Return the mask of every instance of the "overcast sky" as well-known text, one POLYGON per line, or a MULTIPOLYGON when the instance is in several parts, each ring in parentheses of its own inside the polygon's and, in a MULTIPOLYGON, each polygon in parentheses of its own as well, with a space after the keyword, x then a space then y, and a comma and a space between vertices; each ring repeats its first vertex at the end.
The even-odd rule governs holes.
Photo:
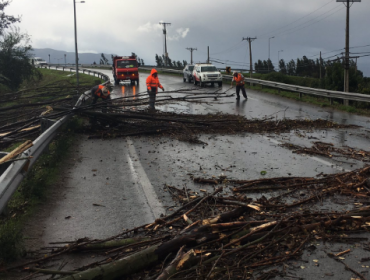
MULTIPOLYGON (((171 59, 190 62, 190 52, 187 47, 198 48, 193 53, 193 61, 204 62, 207 58, 207 46, 209 46, 211 60, 226 63, 222 64, 215 63, 218 67, 249 68, 249 57, 248 42, 242 37, 258 37, 252 44, 253 63, 259 59, 263 60, 268 58, 270 41, 270 59, 277 66, 278 56, 286 61, 305 55, 309 58, 317 59, 321 50, 324 59, 344 52, 345 42, 345 29, 346 9, 343 3, 338 3, 334 0, 201 0, 137 0, 133 1, 119 0, 85 0, 85 3, 76 3, 77 15, 78 52, 89 52, 128 55, 134 52, 148 64, 155 65, 155 54, 163 55, 164 43, 161 22, 172 23, 167 28, 167 40, 168 52, 171 59)), ((5 14, 21 16, 22 21, 19 25, 21 31, 26 32, 31 36, 33 48, 49 48, 65 51, 74 52, 74 23, 73 0, 14 0, 5 10, 5 14)), ((362 0, 362 3, 354 3, 350 10, 350 50, 353 56, 361 56, 370 54, 370 33, 369 24, 370 0, 362 0)), ((358 58, 359 70, 363 71, 366 76, 370 76, 370 56, 358 58)))

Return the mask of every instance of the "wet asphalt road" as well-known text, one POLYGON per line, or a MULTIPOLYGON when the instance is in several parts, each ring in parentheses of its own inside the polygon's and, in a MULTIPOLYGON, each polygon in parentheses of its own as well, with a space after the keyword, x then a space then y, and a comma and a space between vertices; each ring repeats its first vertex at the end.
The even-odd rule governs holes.
MULTIPOLYGON (((162 214, 169 214, 176 205, 163 185, 167 184, 181 188, 185 187, 199 192, 200 187, 192 182, 189 175, 208 177, 223 174, 231 178, 244 179, 254 179, 262 177, 260 171, 267 171, 266 177, 293 176, 314 176, 320 173, 333 173, 356 169, 363 166, 362 162, 345 159, 340 162, 331 159, 295 154, 278 144, 286 142, 302 145, 311 146, 310 141, 330 142, 339 147, 344 145, 369 150, 370 118, 355 115, 326 108, 322 108, 260 92, 247 90, 248 100, 235 101, 235 96, 216 100, 207 99, 199 103, 176 102, 155 107, 160 110, 194 114, 203 114, 219 112, 244 115, 248 118, 274 117, 278 120, 282 118, 328 119, 339 123, 361 125, 360 129, 301 131, 294 131, 279 135, 271 134, 247 134, 243 136, 203 135, 199 138, 209 145, 195 145, 168 138, 156 138, 138 137, 104 140, 88 140, 86 135, 82 135, 73 150, 73 154, 64 167, 60 181, 52 188, 49 200, 28 224, 26 231, 28 236, 27 243, 32 250, 46 245, 50 242, 68 241, 83 237, 98 238, 106 238, 117 234, 123 230, 152 222, 162 214)), ((135 95, 146 91, 145 80, 148 74, 141 73, 139 85, 122 84, 115 86, 112 94, 113 98, 135 95)), ((160 81, 167 91, 190 88, 195 88, 193 84, 184 83, 180 76, 159 75, 160 81)), ((310 276, 304 275, 305 279, 321 278, 327 271, 322 267, 312 266, 310 276)), ((332 204, 313 206, 318 210, 337 210, 339 206, 332 204)), ((340 274, 330 279, 350 279, 351 273, 341 268, 340 274)), ((215 86, 197 90, 206 92, 213 92, 219 88, 215 86)), ((71 268, 81 264, 77 261, 68 263, 71 268)), ((342 205, 341 209, 352 209, 350 205, 342 205)), ((222 91, 229 89, 229 84, 224 84, 222 91)), ((328 265, 328 270, 336 270, 335 266, 328 265)), ((111 70, 100 70, 110 76, 111 70)), ((212 191, 213 187, 208 187, 207 191, 212 191)), ((182 96, 177 93, 172 96, 182 96)), ((268 198, 271 194, 264 194, 268 198)))

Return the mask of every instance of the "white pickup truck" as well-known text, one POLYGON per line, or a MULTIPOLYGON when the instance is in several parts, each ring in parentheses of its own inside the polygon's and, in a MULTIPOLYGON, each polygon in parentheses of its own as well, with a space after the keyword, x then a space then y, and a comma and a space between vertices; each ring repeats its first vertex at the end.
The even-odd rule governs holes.
POLYGON ((205 63, 197 63, 199 64, 195 64, 193 71, 193 77, 194 85, 198 85, 198 82, 201 87, 206 83, 211 83, 212 87, 216 82, 220 88, 221 86, 222 88, 222 74, 217 69, 214 65, 205 63))

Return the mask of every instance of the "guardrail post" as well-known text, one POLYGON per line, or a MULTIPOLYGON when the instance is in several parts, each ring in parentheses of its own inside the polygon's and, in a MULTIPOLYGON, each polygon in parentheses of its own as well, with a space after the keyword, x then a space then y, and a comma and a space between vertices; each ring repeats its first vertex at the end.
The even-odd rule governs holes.
POLYGON ((299 92, 299 97, 301 100, 303 96, 302 92, 299 92))
POLYGON ((343 103, 345 106, 349 106, 349 100, 347 99, 345 99, 344 98, 343 103))
POLYGON ((41 132, 43 133, 55 123, 55 120, 48 119, 46 118, 42 118, 41 121, 41 132))
POLYGON ((329 98, 330 105, 333 105, 333 98, 329 98))

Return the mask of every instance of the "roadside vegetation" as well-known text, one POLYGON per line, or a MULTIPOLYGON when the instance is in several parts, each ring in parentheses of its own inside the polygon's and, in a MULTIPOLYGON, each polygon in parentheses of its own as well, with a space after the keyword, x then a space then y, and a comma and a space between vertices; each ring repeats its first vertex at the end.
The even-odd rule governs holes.
MULTIPOLYGON (((304 94, 303 94, 301 99, 298 93, 296 92, 285 91, 258 85, 251 86, 248 82, 245 87, 255 90, 273 94, 300 101, 316 105, 322 107, 328 107, 347 112, 370 116, 370 104, 362 102, 350 101, 348 106, 343 104, 343 100, 334 98, 331 103, 328 98, 304 94)), ((300 86, 316 88, 326 88, 319 85, 323 85, 333 82, 330 80, 325 80, 320 81, 320 79, 299 77, 295 76, 289 76, 281 73, 275 72, 274 73, 264 74, 257 73, 252 75, 252 78, 289 84, 300 86)), ((358 79, 362 82, 359 84, 357 93, 370 94, 370 78, 358 79), (359 92, 361 88, 363 92, 359 92)), ((244 77, 249 77, 249 73, 244 73, 244 77)), ((343 91, 343 87, 341 90, 335 89, 329 89, 334 90, 343 91)))
MULTIPOLYGON (((25 237, 22 231, 24 224, 36 209, 38 205, 44 202, 46 198, 51 185, 57 181, 60 174, 60 169, 63 165, 63 161, 69 156, 69 151, 77 138, 74 132, 81 124, 81 118, 73 117, 71 121, 65 125, 56 138, 49 146, 49 151, 43 154, 27 175, 9 202, 6 214, 0 217, 0 269, 2 263, 13 261, 22 255, 24 252, 23 242, 25 237)), ((17 145, 16 143, 12 148, 17 145)))
POLYGON ((71 108, 76 102, 81 93, 87 91, 96 85, 102 83, 102 79, 84 74, 80 74, 80 82, 79 93, 76 92, 76 78, 74 74, 57 70, 39 69, 41 77, 38 81, 26 81, 22 84, 21 89, 16 92, 4 94, 2 96, 2 101, 0 105, 0 150, 4 150, 16 142, 23 142, 26 140, 33 140, 41 133, 40 119, 45 117, 55 119, 62 117, 58 112, 58 108, 71 108), (8 133, 13 137, 8 137, 8 133))
MULTIPOLYGON (((31 47, 29 36, 13 26, 20 22, 20 18, 8 15, 4 11, 11 1, 0 0, 0 96, 2 100, 0 104, 0 150, 10 152, 26 140, 32 140, 40 134, 39 118, 42 113, 53 109, 48 108, 50 104, 62 106, 70 106, 76 91, 76 79, 74 74, 60 71, 45 69, 37 69, 29 63, 31 47), (28 125, 33 127, 25 132, 19 131, 28 125)), ((60 132, 57 138, 49 146, 49 152, 43 154, 27 175, 9 202, 6 213, 0 216, 0 271, 3 263, 13 261, 24 253, 23 241, 24 237, 22 230, 24 224, 38 205, 46 198, 50 185, 58 178, 63 160, 68 156, 68 152, 75 140, 74 129, 80 125, 80 120, 75 116, 60 132)), ((99 78, 87 75, 80 74, 80 92, 103 82, 99 78)))
POLYGON ((363 115, 370 116, 370 109, 367 108, 367 105, 362 102, 350 102, 350 106, 343 105, 343 101, 339 99, 334 99, 331 105, 329 98, 315 96, 303 94, 301 99, 298 93, 280 90, 272 88, 264 87, 262 88, 258 85, 250 86, 249 83, 246 83, 246 88, 247 88, 272 94, 282 96, 287 98, 312 104, 316 105, 323 108, 328 107, 347 112, 352 113, 363 115))
MULTIPOLYGON (((344 87, 344 67, 342 63, 337 60, 333 61, 316 60, 308 59, 305 55, 301 58, 293 59, 286 63, 282 58, 279 62, 279 70, 275 70, 271 60, 263 61, 259 60, 254 64, 255 73, 253 73, 252 78, 305 87, 317 88, 338 91, 343 91, 344 87)), ((349 101, 349 105, 344 105, 342 99, 330 99, 323 97, 304 95, 300 98, 298 93, 280 90, 272 88, 257 86, 251 86, 246 82, 246 86, 254 90, 261 91, 313 104, 322 107, 329 107, 348 112, 353 113, 370 116, 370 104, 363 102, 349 101)), ((370 78, 364 77, 362 71, 358 70, 355 62, 352 59, 349 64, 350 68, 349 75, 349 86, 350 92, 365 94, 370 94, 370 78)), ((168 58, 169 68, 180 70, 188 63, 185 60, 181 63, 180 61, 176 62, 168 58)), ((164 68, 165 57, 156 55, 155 58, 157 67, 164 68)), ((233 71, 230 67, 226 67, 221 73, 231 75, 233 71)), ((157 73, 178 76, 182 76, 182 73, 178 74, 174 73, 167 73, 159 69, 157 73)), ((248 78, 250 73, 246 72, 242 74, 248 78)), ((146 70, 140 70, 140 72, 151 72, 146 70)), ((224 82, 229 82, 229 80, 224 80, 224 82)))
MULTIPOLYGON (((14 194, 8 205, 6 213, 0 217, 0 264, 6 262, 13 261, 24 253, 23 241, 25 237, 22 232, 24 224, 36 208, 41 203, 46 199, 49 188, 57 179, 60 174, 60 168, 63 164, 63 160, 68 157, 68 151, 76 139, 74 132, 81 124, 81 120, 74 116, 71 121, 64 127, 54 141, 49 146, 49 152, 43 154, 29 172, 18 189, 14 194)), ((2 127, 12 126, 17 122, 22 122, 24 118, 29 119, 34 114, 38 115, 47 109, 48 105, 44 105, 38 106, 39 103, 60 101, 61 106, 67 99, 69 104, 73 101, 71 97, 75 92, 75 87, 76 79, 74 74, 57 70, 42 69, 38 69, 41 79, 24 81, 17 93, 11 94, 11 99, 6 100, 6 94, 3 98, 6 101, 0 104, 0 114, 7 114, 0 123, 2 127), (12 110, 1 111, 12 106, 16 106, 21 106, 12 110), (35 104, 35 106, 22 108, 22 104, 26 105, 35 104), (31 114, 26 114, 29 109, 31 114)), ((33 134, 23 135, 17 140, 13 139, 7 143, 3 138, 0 149, 4 151, 9 152, 16 148, 26 140, 36 138, 40 133, 40 128, 37 128, 33 134)), ((104 82, 100 79, 86 74, 80 74, 80 90, 86 90, 95 85, 104 82)))

